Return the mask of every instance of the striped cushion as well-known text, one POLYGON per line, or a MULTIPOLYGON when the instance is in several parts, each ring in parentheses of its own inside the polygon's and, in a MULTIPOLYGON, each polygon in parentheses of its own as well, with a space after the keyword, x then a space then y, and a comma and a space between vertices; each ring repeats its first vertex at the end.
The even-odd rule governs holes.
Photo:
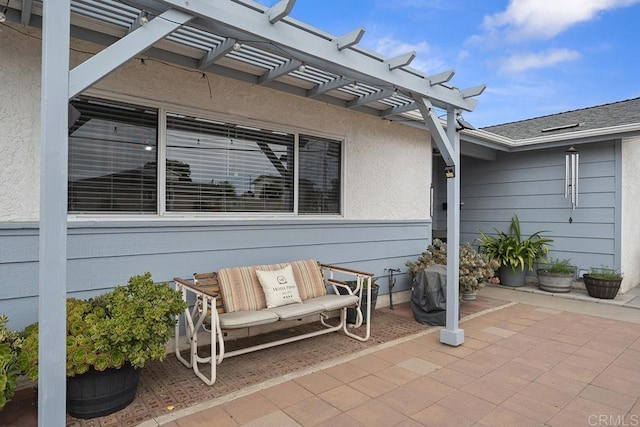
POLYGON ((291 265, 294 277, 297 284, 300 296, 303 301, 310 298, 326 295, 326 286, 318 262, 314 260, 305 260, 288 263, 227 268, 218 271, 218 278, 226 312, 253 310, 260 310, 266 308, 266 301, 264 293, 257 277, 256 270, 275 271, 291 265))

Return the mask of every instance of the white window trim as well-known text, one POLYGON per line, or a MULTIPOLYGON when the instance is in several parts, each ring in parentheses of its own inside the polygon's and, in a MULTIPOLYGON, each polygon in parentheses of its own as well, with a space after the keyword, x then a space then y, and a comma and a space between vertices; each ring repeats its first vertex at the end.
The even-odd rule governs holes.
POLYGON ((155 221, 172 221, 235 220, 303 220, 337 220, 345 218, 346 183, 345 136, 324 131, 248 118, 166 102, 96 89, 89 89, 80 95, 111 101, 137 105, 156 109, 158 113, 158 156, 157 211, 153 213, 132 214, 128 213, 75 213, 67 215, 69 221, 78 222, 101 221, 130 221, 134 222, 155 221), (294 135, 295 166, 294 171, 294 207, 293 212, 230 212, 202 213, 166 212, 166 150, 167 136, 166 121, 167 113, 181 114, 211 120, 267 129, 273 131, 287 132, 294 135), (298 214, 299 186, 299 138, 301 134, 334 140, 340 143, 341 156, 340 175, 341 183, 340 212, 333 214, 298 214))

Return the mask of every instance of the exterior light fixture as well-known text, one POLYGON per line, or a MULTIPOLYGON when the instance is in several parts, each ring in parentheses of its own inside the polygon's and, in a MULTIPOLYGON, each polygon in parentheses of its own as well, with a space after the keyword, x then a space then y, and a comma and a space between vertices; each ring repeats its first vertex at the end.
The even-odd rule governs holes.
POLYGON ((450 178, 454 178, 455 176, 455 170, 454 166, 447 166, 449 167, 445 167, 445 177, 449 179, 450 178))
POLYGON ((303 62, 298 68, 298 71, 302 73, 304 73, 306 70, 306 66, 303 62))
POLYGON ((241 49, 241 44, 237 42, 233 45, 233 50, 236 51, 240 51, 241 49))
POLYGON ((565 198, 571 198, 572 211, 578 206, 578 198, 579 160, 579 152, 572 146, 565 152, 565 198))
POLYGON ((6 6, 2 12, 0 12, 0 23, 2 23, 6 22, 7 18, 6 15, 8 8, 7 10, 6 6))
POLYGON ((140 25, 144 26, 145 25, 149 23, 149 20, 147 12, 143 12, 143 13, 140 19, 140 25))

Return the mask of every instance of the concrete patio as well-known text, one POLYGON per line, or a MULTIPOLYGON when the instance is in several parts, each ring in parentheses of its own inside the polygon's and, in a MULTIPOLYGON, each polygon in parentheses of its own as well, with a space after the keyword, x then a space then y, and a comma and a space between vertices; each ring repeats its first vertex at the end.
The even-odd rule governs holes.
MULTIPOLYGON (((462 347, 450 347, 439 343, 439 328, 420 325, 413 321, 409 304, 377 310, 373 325, 388 325, 388 331, 376 330, 370 343, 354 346, 353 341, 337 334, 330 335, 337 343, 313 339, 301 343, 232 358, 220 365, 220 380, 212 387, 204 386, 190 371, 169 359, 145 373, 136 399, 130 407, 111 416, 93 420, 68 419, 68 426, 238 426, 442 425, 461 426, 476 425, 573 426, 640 425, 640 312, 631 305, 614 301, 591 301, 587 299, 499 287, 489 287, 482 290, 478 302, 461 304, 466 339, 462 347), (238 365, 249 366, 245 379, 237 375, 238 365), (155 402, 149 400, 149 388, 155 388, 155 402), (150 418, 149 405, 156 407, 150 418), (291 359, 281 359, 288 353, 291 359)), ((20 422, 9 425, 32 425, 23 416, 20 422)))

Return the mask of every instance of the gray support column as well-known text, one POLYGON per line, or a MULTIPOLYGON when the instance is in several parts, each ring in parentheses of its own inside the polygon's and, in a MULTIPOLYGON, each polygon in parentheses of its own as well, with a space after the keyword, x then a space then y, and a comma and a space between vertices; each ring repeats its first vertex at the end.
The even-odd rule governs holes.
POLYGON ((447 179, 447 278, 446 327, 440 331, 440 341, 451 346, 460 346, 464 341, 464 331, 459 328, 459 260, 460 237, 460 138, 457 130, 456 109, 449 108, 447 112, 447 137, 452 147, 452 157, 454 165, 454 176, 447 179))
POLYGON ((70 21, 70 0, 43 1, 41 120, 40 218, 39 237, 39 343, 38 422, 40 426, 66 426, 66 324, 67 240, 68 108, 70 21))

